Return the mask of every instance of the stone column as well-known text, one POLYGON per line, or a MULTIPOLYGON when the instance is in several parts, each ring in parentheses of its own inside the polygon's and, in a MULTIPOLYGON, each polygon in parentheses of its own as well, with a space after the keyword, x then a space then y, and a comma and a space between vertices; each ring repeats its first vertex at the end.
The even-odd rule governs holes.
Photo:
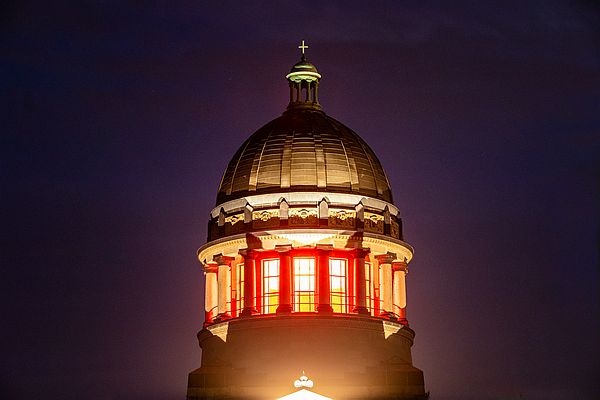
POLYGON ((244 307, 242 311, 241 316, 245 317, 254 315, 258 313, 256 309, 255 288, 256 288, 255 275, 256 263, 254 250, 239 250, 244 259, 244 307))
POLYGON ((214 318, 217 316, 218 298, 218 289, 217 278, 218 264, 211 262, 204 265, 205 277, 205 319, 204 326, 208 325, 214 322, 214 318))
POLYGON ((393 279, 392 272, 392 262, 395 257, 389 254, 376 256, 379 262, 379 269, 381 270, 380 293, 383 301, 382 308, 380 315, 392 318, 394 317, 393 308, 393 288, 392 283, 393 279))
POLYGON ((407 302, 406 289, 406 275, 408 272, 408 268, 406 263, 402 261, 395 261, 393 264, 393 275, 394 307, 394 311, 401 323, 407 323, 406 316, 406 306, 407 302))
POLYGON ((369 315, 370 313, 366 306, 366 287, 365 264, 365 256, 369 253, 369 249, 356 249, 354 252, 354 269, 355 305, 353 312, 364 315, 369 315))
POLYGON ((329 261, 329 252, 325 250, 317 250, 317 267, 318 289, 318 302, 317 311, 321 313, 333 313, 333 308, 331 307, 330 284, 329 261))
POLYGON ((230 265, 234 258, 220 255, 213 258, 218 266, 217 273, 218 295, 218 320, 226 319, 231 317, 228 307, 228 302, 230 305, 231 299, 231 270, 230 265))
POLYGON ((277 314, 284 314, 292 312, 291 289, 292 285, 291 280, 291 259, 289 249, 280 250, 279 257, 280 272, 279 283, 279 304, 276 311, 277 314))

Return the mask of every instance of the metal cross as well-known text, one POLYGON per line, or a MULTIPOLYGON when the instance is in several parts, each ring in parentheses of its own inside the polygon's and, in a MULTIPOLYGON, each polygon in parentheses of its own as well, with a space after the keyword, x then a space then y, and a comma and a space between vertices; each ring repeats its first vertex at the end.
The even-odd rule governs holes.
POLYGON ((297 47, 300 49, 301 49, 303 57, 305 53, 305 49, 309 48, 309 46, 307 45, 305 45, 305 41, 303 39, 301 43, 301 45, 297 47))

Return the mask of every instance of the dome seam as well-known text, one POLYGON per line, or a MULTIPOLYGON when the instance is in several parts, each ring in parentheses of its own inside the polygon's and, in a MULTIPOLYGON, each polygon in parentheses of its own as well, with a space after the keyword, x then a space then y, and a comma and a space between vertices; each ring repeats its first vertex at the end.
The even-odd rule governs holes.
MULTIPOLYGON (((237 159, 235 167, 233 172, 231 176, 232 176, 229 189, 226 192, 227 195, 231 195, 233 192, 233 187, 235 180, 235 175, 236 177, 238 167, 250 142, 252 137, 248 138, 244 144, 244 147, 240 155, 237 159)), ((227 170, 226 168, 225 174, 227 174, 227 170)))
POLYGON ((254 191, 256 191, 258 187, 260 170, 261 164, 263 160, 263 156, 265 148, 275 129, 270 129, 269 133, 263 143, 258 160, 255 154, 250 173, 249 182, 249 191, 252 191, 252 184, 254 179, 254 191), (256 162, 256 170, 254 170, 254 165, 256 162))

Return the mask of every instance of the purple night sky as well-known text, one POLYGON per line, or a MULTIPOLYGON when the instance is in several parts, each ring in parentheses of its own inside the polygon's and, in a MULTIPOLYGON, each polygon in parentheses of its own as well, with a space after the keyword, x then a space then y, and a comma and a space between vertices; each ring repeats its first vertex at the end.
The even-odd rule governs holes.
POLYGON ((299 57, 298 43, 305 38, 308 57, 324 75, 318 92, 325 111, 360 134, 378 155, 388 175, 404 223, 406 240, 417 249, 408 280, 408 318, 417 334, 413 350, 414 364, 423 370, 432 400, 519 399, 550 400, 597 399, 600 394, 600 228, 600 8, 589 2, 452 2, 452 6, 389 1, 349 2, 168 2, 139 5, 123 1, 21 3, 1 6, 0 75, 2 142, 0 159, 2 244, 0 255, 2 306, 0 398, 7 399, 93 399, 157 400, 184 399, 188 372, 199 366, 200 353, 195 336, 203 319, 203 277, 194 252, 205 242, 208 213, 214 205, 219 178, 236 149, 254 131, 283 112, 289 94, 284 76, 299 57))

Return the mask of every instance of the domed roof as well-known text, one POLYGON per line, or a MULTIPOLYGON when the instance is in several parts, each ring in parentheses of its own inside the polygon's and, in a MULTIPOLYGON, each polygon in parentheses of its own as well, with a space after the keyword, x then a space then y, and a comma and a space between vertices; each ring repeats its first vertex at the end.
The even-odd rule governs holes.
POLYGON ((217 195, 217 205, 227 201, 250 195, 295 191, 328 192, 359 194, 383 200, 392 203, 392 195, 389 183, 381 164, 369 146, 352 130, 318 109, 291 108, 281 116, 266 124, 247 139, 233 156, 223 176, 217 195))
POLYGON ((291 69, 286 78, 293 81, 308 80, 315 80, 322 77, 317 70, 315 66, 311 63, 304 57, 300 61, 293 65, 291 69))

